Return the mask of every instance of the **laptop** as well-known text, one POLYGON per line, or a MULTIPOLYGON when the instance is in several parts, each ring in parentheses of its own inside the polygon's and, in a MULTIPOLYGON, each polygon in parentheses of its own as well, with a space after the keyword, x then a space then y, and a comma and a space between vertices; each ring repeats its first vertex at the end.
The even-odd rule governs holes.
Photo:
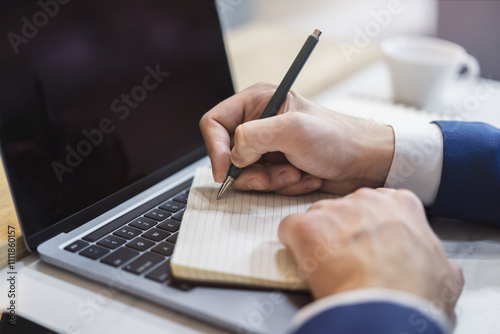
POLYGON ((197 167, 210 165, 197 122, 205 112, 234 93, 216 7, 214 1, 190 0, 178 1, 148 0, 128 2, 114 0, 104 1, 20 0, 0 3, 0 143, 4 165, 27 247, 43 261, 104 284, 112 294, 122 292, 129 293, 233 332, 244 333, 283 333, 298 309, 310 301, 310 295, 277 291, 189 285, 175 280, 170 273, 169 260, 175 245, 192 178, 197 167))

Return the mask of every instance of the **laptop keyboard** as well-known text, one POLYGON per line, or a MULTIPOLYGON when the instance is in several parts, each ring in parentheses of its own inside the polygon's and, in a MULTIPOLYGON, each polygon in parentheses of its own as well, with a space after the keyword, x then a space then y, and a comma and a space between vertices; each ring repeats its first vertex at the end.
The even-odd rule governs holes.
POLYGON ((174 249, 183 214, 187 203, 189 188, 185 188, 167 200, 145 211, 139 216, 129 220, 118 219, 88 234, 82 238, 73 242, 64 248, 66 250, 126 271, 138 275, 143 275, 148 279, 162 283, 167 282, 171 278, 170 259, 174 249))

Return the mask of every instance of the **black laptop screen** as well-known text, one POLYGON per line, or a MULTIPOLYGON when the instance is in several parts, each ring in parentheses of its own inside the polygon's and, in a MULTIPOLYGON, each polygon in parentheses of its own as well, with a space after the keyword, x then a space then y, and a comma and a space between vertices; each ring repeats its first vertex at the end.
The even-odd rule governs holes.
POLYGON ((184 164, 173 164, 204 145, 197 124, 203 113, 233 93, 231 81, 215 6, 212 1, 172 1, 162 0, 116 1, 41 0, 37 1, 0 1, 0 136, 4 163, 25 235, 32 235, 95 204, 127 187, 141 182, 149 176, 171 166, 170 173, 193 161, 184 160, 184 164))

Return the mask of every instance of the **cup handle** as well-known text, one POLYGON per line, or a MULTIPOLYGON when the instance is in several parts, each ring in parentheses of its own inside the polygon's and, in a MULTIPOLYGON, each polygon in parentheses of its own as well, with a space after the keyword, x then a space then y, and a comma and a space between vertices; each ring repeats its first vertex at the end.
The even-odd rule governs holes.
POLYGON ((466 69, 466 73, 465 71, 461 76, 461 78, 467 80, 477 78, 480 74, 480 66, 478 60, 473 56, 469 54, 467 54, 465 61, 463 65, 466 69))

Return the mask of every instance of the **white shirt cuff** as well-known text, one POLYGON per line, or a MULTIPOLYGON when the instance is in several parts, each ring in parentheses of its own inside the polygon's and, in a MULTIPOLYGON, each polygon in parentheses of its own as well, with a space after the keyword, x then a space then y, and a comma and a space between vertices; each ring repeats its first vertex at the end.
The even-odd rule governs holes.
POLYGON ((373 302, 389 302, 408 307, 420 312, 432 320, 442 329, 444 333, 451 333, 455 322, 451 322, 441 308, 436 308, 434 304, 422 298, 412 294, 397 290, 378 288, 365 288, 339 293, 319 299, 307 305, 301 309, 299 311, 292 320, 291 325, 291 331, 295 330, 299 328, 305 323, 321 313, 334 307, 373 302))
POLYGON ((413 191, 420 199, 425 206, 429 207, 433 205, 438 191, 441 178, 443 159, 443 136, 441 130, 437 124, 407 123, 391 125, 394 131, 395 137, 395 151, 391 167, 387 178, 384 187, 393 188, 404 188, 413 191))

